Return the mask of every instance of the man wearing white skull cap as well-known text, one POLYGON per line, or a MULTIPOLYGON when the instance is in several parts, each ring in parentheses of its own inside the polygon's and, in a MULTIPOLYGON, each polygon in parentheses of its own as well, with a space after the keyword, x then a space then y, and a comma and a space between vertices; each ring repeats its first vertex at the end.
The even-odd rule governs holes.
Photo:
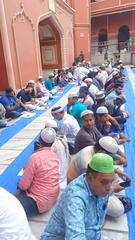
POLYGON ((40 140, 42 144, 42 147, 38 150, 33 153, 25 166, 23 175, 18 185, 20 192, 17 196, 18 199, 21 203, 28 217, 41 213, 48 211, 52 206, 55 202, 58 196, 59 192, 59 161, 56 154, 51 147, 54 142, 56 137, 56 133, 54 129, 52 128, 46 128, 41 131, 40 136, 40 140))

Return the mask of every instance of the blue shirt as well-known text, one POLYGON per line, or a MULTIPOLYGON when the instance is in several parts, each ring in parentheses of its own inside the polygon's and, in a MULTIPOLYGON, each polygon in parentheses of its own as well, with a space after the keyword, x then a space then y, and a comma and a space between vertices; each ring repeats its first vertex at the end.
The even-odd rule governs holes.
POLYGON ((1 104, 2 103, 5 108, 14 106, 17 100, 17 98, 18 97, 14 96, 9 97, 5 95, 6 96, 2 96, 0 99, 1 104))
POLYGON ((94 196, 91 192, 88 185, 86 178, 86 174, 83 174, 69 184, 63 193, 43 233, 40 240, 62 239, 69 240, 73 239, 78 240, 100 240, 101 230, 105 216, 107 203, 108 199, 108 196, 102 197, 94 196))
POLYGON ((83 104, 79 102, 75 102, 71 107, 69 111, 69 114, 75 117, 78 122, 80 127, 82 127, 82 121, 81 117, 80 117, 82 112, 85 110, 87 110, 87 107, 83 105, 83 104))
POLYGON ((48 78, 45 82, 45 86, 50 92, 54 87, 54 83, 49 79, 48 78))

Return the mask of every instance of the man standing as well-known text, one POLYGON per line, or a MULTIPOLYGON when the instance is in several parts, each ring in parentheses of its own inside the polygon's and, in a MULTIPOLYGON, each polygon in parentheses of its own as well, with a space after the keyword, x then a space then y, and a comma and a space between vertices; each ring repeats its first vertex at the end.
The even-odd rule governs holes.
POLYGON ((112 183, 114 180, 114 172, 113 159, 109 155, 101 153, 96 153, 92 158, 88 165, 87 173, 82 175, 70 183, 65 190, 62 195, 53 214, 52 215, 46 228, 40 239, 41 240, 47 240, 63 239, 89 240, 100 240, 101 236, 101 230, 103 225, 106 212, 106 208, 110 192, 112 192, 112 183))

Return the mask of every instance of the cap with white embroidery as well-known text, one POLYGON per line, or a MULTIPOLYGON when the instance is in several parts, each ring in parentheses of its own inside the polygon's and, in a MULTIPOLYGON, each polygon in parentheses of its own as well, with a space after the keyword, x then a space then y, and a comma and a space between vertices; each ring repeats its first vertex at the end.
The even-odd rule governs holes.
POLYGON ((92 78, 87 78, 83 81, 85 82, 89 82, 92 83, 93 82, 92 78))
POLYGON ((41 132, 40 136, 43 142, 48 143, 53 143, 55 141, 56 135, 56 131, 52 128, 48 128, 50 127, 43 129, 41 132))
POLYGON ((96 111, 96 114, 107 114, 108 113, 108 109, 104 106, 100 106, 102 107, 98 107, 96 111))
POLYGON ((72 93, 68 95, 68 98, 71 98, 78 97, 78 94, 76 93, 72 93))
POLYGON ((100 91, 96 92, 95 96, 96 100, 99 100, 105 98, 105 94, 104 91, 100 91))
POLYGON ((52 119, 49 119, 45 121, 45 127, 47 128, 48 127, 53 128, 57 128, 57 122, 56 121, 52 119))
POLYGON ((44 77, 40 75, 39 74, 38 79, 42 79, 44 77))
POLYGON ((93 115, 93 112, 90 110, 86 110, 81 113, 81 118, 85 116, 86 115, 90 115, 88 114, 93 115))
POLYGON ((28 83, 30 83, 34 84, 36 82, 33 80, 29 80, 28 83))
POLYGON ((105 136, 101 138, 100 137, 99 142, 100 146, 108 152, 114 154, 116 154, 118 150, 118 145, 115 139, 110 136, 105 136))
POLYGON ((58 113, 64 111, 64 108, 60 106, 56 106, 58 107, 55 107, 51 109, 51 113, 58 113))

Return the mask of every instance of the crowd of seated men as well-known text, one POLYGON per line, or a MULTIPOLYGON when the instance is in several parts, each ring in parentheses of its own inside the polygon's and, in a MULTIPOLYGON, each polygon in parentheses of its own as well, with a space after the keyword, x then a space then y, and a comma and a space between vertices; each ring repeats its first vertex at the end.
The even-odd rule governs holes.
POLYGON ((35 80, 29 80, 27 84, 21 89, 20 89, 16 95, 15 90, 10 87, 6 87, 4 95, 0 96, 0 128, 4 128, 4 127, 8 126, 8 121, 11 119, 15 119, 19 117, 23 114, 24 111, 30 111, 35 110, 38 105, 43 105, 50 99, 52 99, 56 92, 65 86, 71 81, 73 80, 73 76, 72 73, 70 69, 61 70, 55 70, 49 74, 48 79, 44 80, 43 76, 37 76, 39 77, 35 80))
POLYGON ((61 182, 66 180, 68 185, 62 194, 40 239, 45 240, 54 239, 82 239, 97 240, 101 239, 101 232, 106 214, 115 218, 120 216, 127 212, 131 209, 131 200, 127 197, 119 198, 115 194, 125 189, 119 182, 119 177, 121 178, 121 182, 125 181, 130 182, 130 177, 119 168, 119 165, 126 167, 128 163, 125 155, 120 149, 119 145, 131 140, 129 137, 124 135, 123 132, 128 116, 129 116, 124 107, 126 100, 124 93, 124 86, 125 80, 124 71, 124 67, 121 60, 112 66, 108 61, 99 67, 92 68, 88 63, 80 61, 69 70, 59 70, 49 74, 48 78, 45 83, 41 75, 36 82, 30 80, 27 86, 23 89, 15 96, 13 89, 7 87, 5 96, 2 96, 0 101, 6 118, 10 117, 13 118, 20 116, 24 110, 33 110, 30 105, 35 106, 40 102, 44 103, 52 98, 59 88, 63 88, 70 81, 75 79, 78 85, 78 93, 69 94, 67 100, 67 109, 58 105, 51 108, 51 117, 45 122, 45 126, 40 133, 39 139, 34 142, 34 151, 28 161, 23 170, 23 174, 18 184, 16 193, 16 197, 20 202, 28 218, 50 210, 56 201, 59 195, 61 182))

